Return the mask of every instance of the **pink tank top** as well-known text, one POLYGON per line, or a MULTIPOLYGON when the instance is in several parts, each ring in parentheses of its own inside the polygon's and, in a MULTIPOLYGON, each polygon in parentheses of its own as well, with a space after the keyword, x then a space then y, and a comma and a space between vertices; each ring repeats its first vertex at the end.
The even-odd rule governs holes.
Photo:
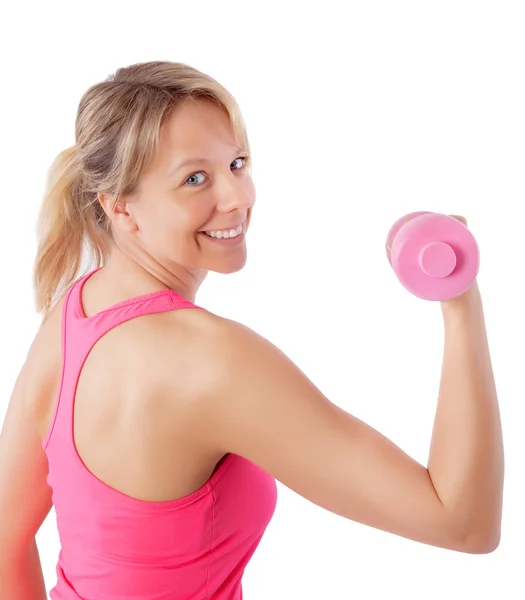
POLYGON ((73 406, 75 389, 82 366, 94 344, 107 332, 121 323, 142 315, 179 309, 199 308, 171 290, 160 290, 121 302, 89 318, 82 312, 81 289, 88 277, 99 269, 95 269, 77 280, 68 291, 63 305, 62 322, 62 374, 60 391, 52 425, 43 443, 49 462, 48 483, 51 487, 61 548, 56 569, 57 583, 50 593, 51 600, 243 600, 241 579, 246 566, 254 553, 274 513, 277 500, 276 480, 250 461, 231 453, 225 455, 208 481, 199 489, 185 497, 167 502, 151 502, 135 499, 106 485, 87 469, 76 450, 73 435, 73 406))

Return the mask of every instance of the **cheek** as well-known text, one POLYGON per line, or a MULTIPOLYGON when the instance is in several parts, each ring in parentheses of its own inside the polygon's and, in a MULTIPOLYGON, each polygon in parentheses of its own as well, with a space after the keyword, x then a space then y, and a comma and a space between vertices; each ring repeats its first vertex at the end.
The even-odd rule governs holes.
POLYGON ((160 226, 159 237, 163 238, 165 243, 169 243, 172 247, 183 246, 190 240, 196 237, 198 231, 203 228, 210 218, 210 210, 205 203, 196 202, 173 207, 163 215, 160 226))
POLYGON ((248 181, 248 182, 245 189, 246 189, 246 193, 247 195, 250 199, 252 206, 255 202, 256 196, 256 192, 255 185, 252 179, 250 177, 248 181))
POLYGON ((185 219, 184 215, 180 210, 176 210, 173 205, 159 203, 155 206, 150 206, 149 210, 143 212, 139 224, 141 241, 155 253, 170 246, 173 247, 174 241, 180 237, 181 227, 185 219))
POLYGON ((185 232, 191 235, 204 227, 208 223, 213 215, 214 209, 214 203, 210 198, 208 201, 203 197, 194 200, 183 207, 183 210, 180 210, 178 216, 178 225, 177 227, 180 232, 185 232))

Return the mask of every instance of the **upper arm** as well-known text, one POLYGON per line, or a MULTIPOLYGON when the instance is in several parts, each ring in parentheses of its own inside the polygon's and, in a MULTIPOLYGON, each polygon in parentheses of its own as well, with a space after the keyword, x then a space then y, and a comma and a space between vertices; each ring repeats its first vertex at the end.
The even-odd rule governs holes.
POLYGON ((269 342, 242 325, 229 321, 227 335, 223 336, 221 359, 225 376, 214 385, 213 416, 215 442, 225 451, 240 455, 251 461, 291 489, 312 502, 345 518, 424 543, 467 552, 460 530, 438 498, 427 469, 410 457, 391 441, 374 429, 328 400, 291 360, 269 342))
POLYGON ((0 560, 13 557, 29 548, 52 506, 52 492, 46 480, 48 472, 47 460, 31 407, 34 401, 31 397, 31 387, 28 382, 29 362, 26 362, 17 378, 4 420, 0 437, 0 560))

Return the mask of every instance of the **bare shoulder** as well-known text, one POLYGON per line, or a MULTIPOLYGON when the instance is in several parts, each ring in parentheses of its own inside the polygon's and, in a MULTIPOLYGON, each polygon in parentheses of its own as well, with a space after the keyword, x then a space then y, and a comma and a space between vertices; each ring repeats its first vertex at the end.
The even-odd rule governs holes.
POLYGON ((130 345, 138 348, 142 364, 149 361, 149 366, 144 370, 150 374, 154 372, 157 379, 181 391, 196 404, 208 397, 208 393, 223 372, 224 365, 221 347, 229 337, 230 321, 204 309, 188 308, 149 315, 132 323, 128 331, 123 333, 129 340, 130 345))
POLYGON ((222 451, 240 455, 256 464, 285 485, 313 503, 342 517, 427 544, 469 552, 460 524, 453 522, 437 496, 427 469, 413 459, 383 435, 327 398, 299 367, 271 342, 245 325, 230 320, 212 318, 206 345, 207 363, 213 365, 208 382, 208 418, 214 425, 210 430, 213 441, 222 451))
POLYGON ((27 398, 31 412, 41 418, 49 409, 49 401, 58 391, 61 364, 62 360, 62 343, 61 334, 62 308, 63 300, 60 300, 51 310, 36 332, 28 350, 20 375, 27 390, 27 398))

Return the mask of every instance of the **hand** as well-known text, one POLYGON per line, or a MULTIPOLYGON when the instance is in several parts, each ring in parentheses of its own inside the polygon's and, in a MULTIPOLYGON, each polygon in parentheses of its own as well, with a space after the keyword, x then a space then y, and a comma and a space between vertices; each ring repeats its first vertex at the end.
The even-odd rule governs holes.
POLYGON ((468 226, 466 218, 462 216, 456 215, 447 215, 459 221, 466 226, 468 226))
MULTIPOLYGON (((453 309, 456 307, 464 307, 469 305, 474 300, 479 300, 479 290, 476 278, 468 290, 459 296, 446 301, 441 302, 442 309, 445 310, 453 309)), ((465 217, 458 215, 447 215, 461 222, 463 225, 468 226, 467 220, 465 217)))

